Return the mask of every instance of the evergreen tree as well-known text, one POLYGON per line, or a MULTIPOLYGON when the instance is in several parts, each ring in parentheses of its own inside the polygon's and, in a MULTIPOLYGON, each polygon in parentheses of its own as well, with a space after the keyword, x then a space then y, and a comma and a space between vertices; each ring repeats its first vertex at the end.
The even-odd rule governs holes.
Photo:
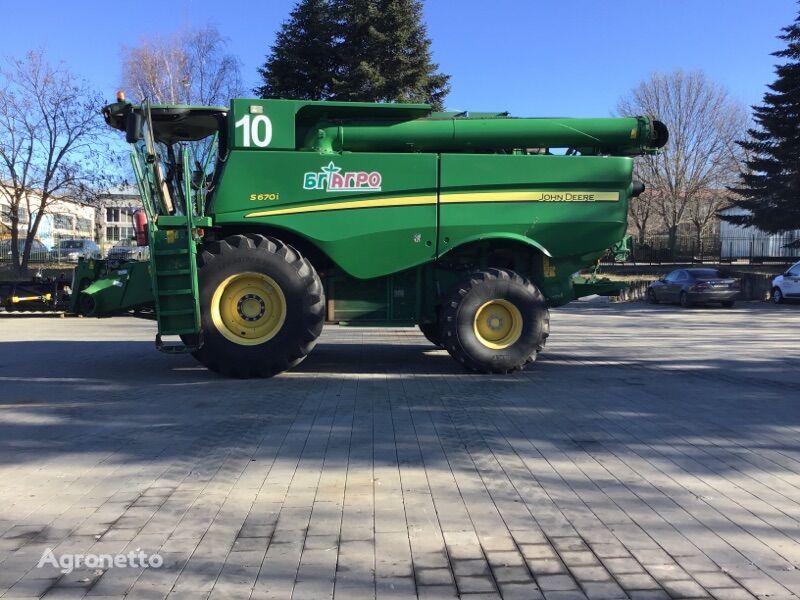
POLYGON ((741 186, 730 189, 739 196, 732 200, 736 206, 750 210, 752 215, 726 218, 731 221, 743 225, 751 225, 770 232, 800 229, 800 13, 794 23, 785 28, 779 38, 787 42, 787 48, 772 54, 787 61, 776 67, 777 80, 767 87, 771 90, 764 95, 763 105, 754 107, 754 119, 758 126, 748 131, 750 139, 738 143, 751 157, 746 161, 747 169, 741 176, 741 186))
POLYGON ((322 100, 330 98, 335 61, 334 26, 329 0, 300 0, 281 29, 263 66, 258 69, 264 83, 253 91, 262 98, 284 98, 322 100))
POLYGON ((365 101, 424 102, 432 104, 435 110, 442 110, 444 99, 449 91, 449 76, 438 72, 438 65, 432 62, 431 43, 422 20, 422 3, 418 0, 331 0, 337 20, 337 70, 333 86, 333 97, 342 100, 365 101))
POLYGON ((438 65, 432 62, 430 42, 422 21, 422 6, 420 0, 300 0, 283 26, 264 64, 259 70, 264 85, 253 90, 263 98, 333 99, 357 101, 428 102, 440 111, 449 88, 449 76, 438 72, 438 65))

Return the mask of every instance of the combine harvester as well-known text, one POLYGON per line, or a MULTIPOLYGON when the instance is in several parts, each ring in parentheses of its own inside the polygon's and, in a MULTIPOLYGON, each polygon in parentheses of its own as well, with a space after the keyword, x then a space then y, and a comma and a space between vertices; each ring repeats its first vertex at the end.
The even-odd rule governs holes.
POLYGON ((157 349, 171 353, 190 353, 207 368, 234 377, 266 377, 296 366, 312 349, 325 323, 378 326, 419 326, 426 337, 471 371, 505 373, 522 368, 542 350, 549 332, 549 308, 589 294, 613 294, 619 288, 607 282, 575 282, 573 274, 592 265, 625 237, 629 199, 643 191, 644 185, 632 181, 633 156, 657 152, 668 139, 665 125, 649 117, 582 119, 554 118, 513 118, 504 113, 437 113, 426 105, 234 99, 229 107, 131 105, 121 96, 103 111, 107 124, 126 133, 144 208, 137 218, 138 243, 149 245, 149 262, 81 261, 74 273, 71 311, 101 317, 152 307, 158 320, 157 349))

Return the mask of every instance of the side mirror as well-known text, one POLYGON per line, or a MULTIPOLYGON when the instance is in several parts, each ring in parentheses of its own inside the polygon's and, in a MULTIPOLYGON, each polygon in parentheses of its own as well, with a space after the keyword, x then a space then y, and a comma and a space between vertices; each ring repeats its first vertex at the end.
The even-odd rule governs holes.
POLYGON ((132 144, 137 142, 142 138, 143 122, 143 118, 141 114, 133 111, 126 115, 125 129, 126 133, 126 141, 132 144))

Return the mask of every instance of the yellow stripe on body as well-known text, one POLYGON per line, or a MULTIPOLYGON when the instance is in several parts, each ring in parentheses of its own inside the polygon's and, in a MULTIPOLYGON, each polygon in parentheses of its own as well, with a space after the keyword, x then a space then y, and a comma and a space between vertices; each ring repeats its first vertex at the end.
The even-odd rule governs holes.
POLYGON ((366 208, 377 208, 436 204, 437 199, 436 195, 428 195, 424 196, 415 196, 349 201, 332 203, 313 204, 288 208, 280 208, 255 212, 246 215, 246 218, 265 216, 273 216, 303 213, 366 208))
POLYGON ((619 201, 619 192, 565 191, 536 191, 514 192, 503 192, 455 193, 442 194, 440 198, 441 203, 504 202, 584 202, 607 201, 619 201))
MULTIPOLYGON (((619 201, 619 192, 561 191, 540 191, 512 192, 456 193, 441 194, 440 203, 532 202, 576 202, 619 201)), ((247 218, 354 209, 431 205, 437 202, 437 195, 425 195, 339 202, 332 202, 317 204, 311 204, 287 208, 278 208, 254 212, 246 215, 247 218)))

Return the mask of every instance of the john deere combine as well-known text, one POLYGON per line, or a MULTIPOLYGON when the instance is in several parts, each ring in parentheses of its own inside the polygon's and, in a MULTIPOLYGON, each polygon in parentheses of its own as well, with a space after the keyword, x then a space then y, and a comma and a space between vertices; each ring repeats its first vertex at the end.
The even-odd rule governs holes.
POLYGON ((234 99, 229 107, 133 105, 122 100, 103 109, 107 124, 126 133, 146 217, 140 220, 140 241, 150 246, 150 262, 84 261, 76 268, 72 309, 87 315, 105 316, 153 306, 158 322, 157 348, 167 352, 188 352, 208 368, 234 377, 270 376, 297 365, 313 348, 324 324, 416 326, 469 370, 506 373, 521 368, 542 350, 549 332, 549 308, 595 292, 611 293, 608 285, 574 282, 572 274, 591 265, 625 236, 628 200, 644 188, 632 180, 633 155, 656 152, 668 139, 665 125, 648 117, 585 119, 549 118, 513 118, 504 113, 436 113, 426 105, 234 99))

